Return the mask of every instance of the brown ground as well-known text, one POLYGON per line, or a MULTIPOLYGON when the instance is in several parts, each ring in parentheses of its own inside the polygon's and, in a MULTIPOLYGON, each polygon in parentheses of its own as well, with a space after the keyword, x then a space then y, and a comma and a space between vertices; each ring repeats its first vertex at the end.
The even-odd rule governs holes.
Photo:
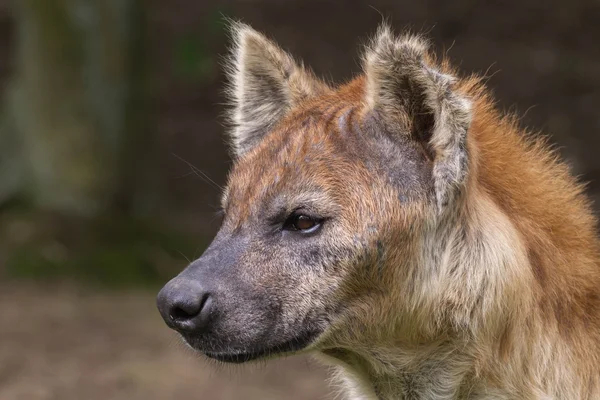
POLYGON ((164 326, 154 305, 154 294, 149 292, 117 293, 104 293, 68 287, 55 287, 5 283, 0 286, 0 400, 142 400, 161 399, 193 400, 206 399, 215 400, 238 399, 258 400, 283 399, 293 400, 333 398, 325 382, 327 372, 306 358, 296 357, 259 366, 218 368, 186 350, 179 342, 175 334, 164 326))

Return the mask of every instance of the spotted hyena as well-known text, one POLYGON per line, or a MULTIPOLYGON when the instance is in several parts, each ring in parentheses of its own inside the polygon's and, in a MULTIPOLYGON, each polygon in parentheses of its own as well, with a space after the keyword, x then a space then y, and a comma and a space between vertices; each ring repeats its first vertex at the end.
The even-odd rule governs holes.
POLYGON ((600 259, 594 219, 582 188, 542 140, 527 137, 512 116, 500 114, 478 76, 462 78, 443 60, 436 60, 422 37, 411 35, 397 36, 383 25, 363 53, 363 74, 338 88, 321 81, 265 36, 242 24, 233 24, 234 47, 229 65, 233 154, 236 160, 223 196, 224 222, 208 250, 163 288, 158 297, 159 309, 168 325, 178 331, 189 345, 215 360, 237 363, 295 353, 314 353, 334 365, 350 399, 600 399, 600 259))

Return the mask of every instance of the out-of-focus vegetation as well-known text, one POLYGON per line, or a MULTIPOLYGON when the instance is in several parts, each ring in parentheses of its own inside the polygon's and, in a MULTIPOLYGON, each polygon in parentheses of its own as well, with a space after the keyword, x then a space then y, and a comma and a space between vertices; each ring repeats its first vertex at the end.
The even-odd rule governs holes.
POLYGON ((47 214, 43 215, 29 211, 15 211, 0 218, 0 241, 7 254, 4 273, 7 278, 23 278, 37 280, 46 280, 67 279, 82 281, 87 283, 122 287, 132 285, 153 287, 169 278, 181 265, 187 254, 193 255, 206 244, 156 222, 132 218, 101 217, 83 222, 79 219, 47 214))
POLYGON ((135 139, 141 132, 145 67, 140 2, 135 0, 97 2, 81 0, 60 0, 54 1, 24 0, 13 3, 16 33, 15 67, 6 100, 4 135, 13 137, 14 148, 2 148, 3 153, 18 154, 4 175, 17 174, 16 178, 10 179, 12 191, 4 190, 5 197, 21 199, 37 209, 57 212, 72 216, 91 217, 113 211, 119 201, 128 206, 135 194, 130 169, 138 166, 130 163, 141 149, 135 139))
MULTIPOLYGON (((158 149, 153 117, 148 101, 150 94, 148 47, 148 23, 146 2, 139 0, 98 1, 84 0, 18 0, 11 5, 14 27, 14 67, 7 86, 0 121, 0 267, 0 277, 42 280, 67 279, 112 286, 135 285, 155 285, 166 280, 206 246, 207 238, 173 226, 155 214, 155 209, 164 210, 159 203, 161 196, 152 182, 152 173, 156 168, 152 163, 158 149)), ((215 76, 217 65, 216 58, 206 44, 206 38, 222 35, 221 13, 215 10, 192 32, 185 32, 175 41, 172 59, 178 79, 192 85, 215 76)))
POLYGON ((180 36, 176 41, 174 51, 175 70, 178 77, 184 82, 191 84, 202 82, 213 79, 218 75, 217 67, 219 67, 218 58, 211 49, 211 42, 214 42, 215 38, 223 37, 225 32, 224 15, 224 9, 214 9, 199 23, 197 28, 180 36))

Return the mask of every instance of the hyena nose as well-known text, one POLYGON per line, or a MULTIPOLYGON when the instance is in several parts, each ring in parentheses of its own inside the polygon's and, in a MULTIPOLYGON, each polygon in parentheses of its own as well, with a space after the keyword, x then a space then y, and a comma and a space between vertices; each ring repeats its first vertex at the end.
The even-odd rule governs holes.
POLYGON ((210 292, 203 288, 199 282, 185 280, 178 278, 174 278, 160 291, 157 297, 157 305, 162 317, 170 327, 179 331, 193 332, 205 330, 208 326, 213 307, 213 299, 210 292))

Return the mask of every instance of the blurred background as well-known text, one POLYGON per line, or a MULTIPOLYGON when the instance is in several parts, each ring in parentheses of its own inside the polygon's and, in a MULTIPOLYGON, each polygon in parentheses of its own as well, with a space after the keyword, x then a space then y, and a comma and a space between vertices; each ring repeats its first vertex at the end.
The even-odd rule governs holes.
POLYGON ((227 39, 223 16, 240 19, 265 32, 327 79, 343 82, 360 72, 358 50, 385 15, 399 31, 406 28, 427 32, 440 52, 446 52, 464 72, 476 71, 488 76, 500 108, 520 114, 524 126, 549 133, 578 176, 589 182, 588 191, 597 201, 600 196, 600 57, 600 3, 596 0, 512 0, 508 1, 388 0, 351 1, 281 0, 196 1, 184 0, 0 0, 0 400, 63 399, 333 399, 326 383, 326 370, 301 357, 252 368, 219 368, 186 351, 156 312, 153 297, 162 284, 200 254, 218 228, 219 189, 231 164, 224 135, 221 56, 226 53, 227 39))

